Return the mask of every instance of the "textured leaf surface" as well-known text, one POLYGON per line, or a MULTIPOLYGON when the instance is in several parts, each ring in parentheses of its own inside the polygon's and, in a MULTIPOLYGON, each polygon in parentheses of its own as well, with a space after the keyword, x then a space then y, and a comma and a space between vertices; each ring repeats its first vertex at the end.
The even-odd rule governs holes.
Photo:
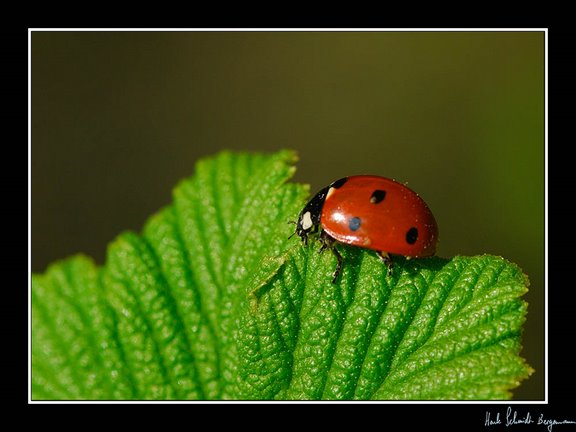
POLYGON ((532 371, 520 356, 522 327, 528 305, 521 299, 529 282, 518 267, 499 257, 487 256, 405 260, 397 257, 391 277, 373 253, 355 248, 340 247, 346 263, 339 283, 330 283, 335 263, 332 253, 318 254, 318 243, 304 248, 298 238, 287 239, 294 228, 285 222, 295 219, 309 192, 304 186, 287 183, 294 171, 294 153, 285 151, 270 155, 226 153, 198 162, 194 176, 180 183, 175 190, 173 203, 150 218, 141 235, 125 232, 110 244, 105 265, 98 269, 90 259, 79 255, 52 265, 44 274, 32 276, 32 399, 505 399, 532 371))

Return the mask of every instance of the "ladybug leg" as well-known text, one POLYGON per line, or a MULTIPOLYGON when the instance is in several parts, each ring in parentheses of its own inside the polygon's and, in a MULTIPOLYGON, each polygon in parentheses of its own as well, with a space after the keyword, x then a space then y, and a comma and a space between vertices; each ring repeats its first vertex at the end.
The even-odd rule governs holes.
POLYGON ((330 249, 335 256, 337 260, 337 264, 334 273, 333 271, 332 283, 335 284, 340 273, 341 273, 343 262, 342 256, 337 249, 335 245, 335 240, 331 237, 324 231, 321 231, 320 236, 320 240, 322 244, 321 248, 320 248, 319 252, 322 252, 327 249, 330 249))
POLYGON ((335 256, 336 256, 337 260, 337 265, 335 270, 333 273, 332 283, 335 284, 340 273, 342 268, 342 260, 343 262, 342 256, 338 251, 336 247, 332 247, 332 251, 335 256))
POLYGON ((327 249, 332 249, 335 242, 335 240, 331 237, 324 231, 321 231, 319 238, 321 243, 321 247, 319 251, 320 252, 322 252, 327 249))
POLYGON ((390 256, 387 252, 381 251, 376 253, 380 259, 387 267, 387 271, 388 277, 392 275, 393 264, 392 260, 390 256))

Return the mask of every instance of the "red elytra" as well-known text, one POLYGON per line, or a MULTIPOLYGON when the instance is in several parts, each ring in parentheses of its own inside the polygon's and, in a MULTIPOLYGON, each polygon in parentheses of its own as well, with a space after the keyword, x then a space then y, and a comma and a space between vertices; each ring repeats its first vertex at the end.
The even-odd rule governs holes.
POLYGON ((373 175, 360 175, 342 178, 319 191, 308 203, 299 215, 296 232, 307 245, 308 234, 321 230, 320 239, 323 245, 321 249, 331 248, 338 259, 338 264, 332 281, 335 282, 341 268, 342 259, 333 243, 342 243, 377 251, 391 271, 389 253, 414 258, 431 256, 435 254, 438 237, 438 228, 433 214, 419 195, 406 186, 391 179, 373 175))
POLYGON ((406 186, 388 178, 364 175, 348 177, 346 182, 338 188, 330 187, 323 204, 320 222, 324 231, 338 242, 358 246, 363 248, 411 257, 424 257, 434 255, 438 233, 437 225, 434 216, 420 196, 406 186))

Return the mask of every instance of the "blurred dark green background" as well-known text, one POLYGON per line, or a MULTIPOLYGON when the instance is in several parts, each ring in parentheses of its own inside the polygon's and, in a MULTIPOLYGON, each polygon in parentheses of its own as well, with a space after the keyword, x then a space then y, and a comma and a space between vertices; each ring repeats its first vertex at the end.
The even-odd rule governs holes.
POLYGON ((311 184, 314 191, 345 175, 368 173, 396 178, 419 192, 434 212, 440 228, 439 256, 492 253, 518 263, 530 277, 529 308, 523 355, 537 372, 515 392, 515 399, 544 399, 544 148, 544 32, 213 32, 32 32, 32 271, 42 272, 49 263, 80 251, 103 263, 107 243, 124 229, 139 231, 147 217, 171 201, 171 190, 179 180, 192 174, 196 160, 224 149, 264 151, 293 148, 301 155, 295 180, 311 184))

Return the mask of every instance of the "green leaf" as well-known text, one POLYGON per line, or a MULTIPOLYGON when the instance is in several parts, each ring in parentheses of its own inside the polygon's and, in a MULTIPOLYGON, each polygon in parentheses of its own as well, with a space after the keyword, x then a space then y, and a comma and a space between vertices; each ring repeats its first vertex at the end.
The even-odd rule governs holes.
POLYGON ((176 186, 173 203, 150 218, 140 235, 126 231, 110 244, 105 265, 99 269, 90 259, 80 255, 51 265, 45 273, 32 277, 32 399, 185 399, 509 399, 514 388, 533 371, 520 356, 521 336, 527 305, 521 298, 529 282, 518 267, 499 257, 485 256, 406 260, 396 256, 391 277, 373 252, 339 245, 346 264, 337 285, 330 282, 336 259, 329 253, 319 254, 319 244, 302 245, 298 237, 288 238, 295 228, 286 221, 295 220, 309 193, 307 187, 286 182, 294 172, 295 153, 284 151, 269 155, 225 152, 197 163, 195 175, 176 186))

